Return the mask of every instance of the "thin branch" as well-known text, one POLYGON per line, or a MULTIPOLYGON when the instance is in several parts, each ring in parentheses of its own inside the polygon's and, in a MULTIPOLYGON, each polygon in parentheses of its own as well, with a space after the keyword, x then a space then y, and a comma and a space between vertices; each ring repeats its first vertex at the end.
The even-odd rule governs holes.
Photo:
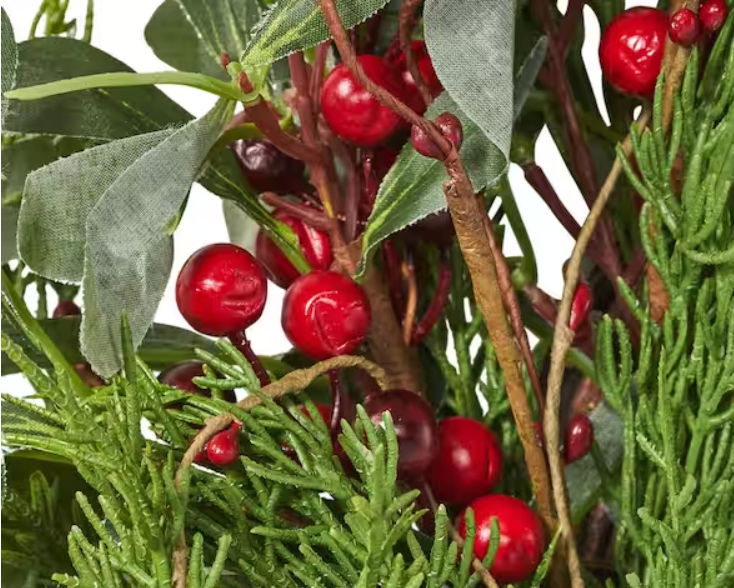
POLYGON ((282 210, 288 214, 303 221, 314 228, 330 233, 335 229, 336 223, 336 219, 327 217, 322 211, 313 207, 287 199, 272 192, 265 192, 260 195, 261 200, 277 209, 282 210))
MULTIPOLYGON (((560 449, 559 420, 561 389, 565 366, 565 357, 574 340, 574 334, 568 326, 572 300, 579 278, 581 262, 592 235, 622 171, 621 161, 617 157, 592 207, 579 235, 568 264, 562 299, 558 308, 551 351, 551 360, 546 397, 547 402, 544 417, 544 431, 553 487, 553 494, 562 534, 566 547, 566 555, 573 588, 582 588, 584 584, 581 574, 579 557, 574 539, 570 510, 566 493, 563 462, 560 449)), ((650 112, 644 111, 638 122, 640 127, 646 125, 650 112)), ((631 149, 631 141, 628 137, 623 146, 624 153, 629 153, 631 149)))
POLYGON ((563 203, 543 170, 532 160, 521 164, 526 179, 533 189, 537 192, 559 222, 574 239, 578 237, 581 227, 563 203))
POLYGON ((432 298, 422 317, 415 326, 411 338, 411 345, 419 345, 436 324, 441 316, 448 301, 451 289, 452 269, 449 257, 449 250, 444 248, 440 252, 440 262, 439 273, 436 287, 432 298))
POLYGON ((567 56, 568 50, 578 29, 578 24, 582 17, 586 0, 569 0, 567 8, 558 28, 558 51, 564 60, 567 56))
POLYGON ((402 264, 401 269, 402 275, 407 285, 407 296, 404 315, 402 324, 403 330, 403 339, 406 345, 410 344, 415 321, 417 305, 418 291, 412 252, 408 251, 405 260, 402 264))
POLYGON ((256 375, 262 387, 267 386, 271 382, 270 377, 259 358, 253 351, 244 331, 244 330, 233 333, 229 335, 229 340, 240 353, 247 359, 256 375))
POLYGON ((309 91, 311 98, 313 108, 314 116, 317 116, 320 108, 320 95, 324 77, 324 71, 330 45, 329 40, 318 45, 316 48, 314 60, 311 71, 311 75, 309 85, 309 91))
POLYGON ((429 88, 418 67, 415 57, 412 50, 411 37, 412 30, 415 25, 415 13, 420 6, 423 0, 403 0, 399 11, 398 24, 398 31, 400 46, 403 53, 405 55, 407 68, 411 75, 426 106, 429 107, 432 101, 432 96, 429 88))

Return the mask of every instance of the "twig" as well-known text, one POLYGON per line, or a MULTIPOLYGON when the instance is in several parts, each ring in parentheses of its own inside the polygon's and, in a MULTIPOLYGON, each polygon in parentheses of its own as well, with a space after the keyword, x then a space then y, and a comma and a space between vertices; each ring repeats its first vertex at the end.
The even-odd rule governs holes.
POLYGON ((439 273, 436 287, 432 298, 422 317, 415 326, 411 338, 411 345, 419 345, 436 324, 441 316, 449 298, 451 288, 452 270, 447 248, 443 248, 440 252, 440 262, 439 273))
POLYGON ((521 164, 526 179, 533 189, 537 192, 559 222, 574 239, 578 237, 581 227, 571 214, 563 203, 550 182, 543 169, 538 166, 535 161, 531 160, 521 164))
MULTIPOLYGON (((569 505, 567 500, 559 436, 559 416, 561 389, 565 365, 565 358, 574 338, 574 333, 568 326, 572 300, 579 278, 581 261, 592 235, 622 171, 621 161, 617 157, 592 207, 579 235, 568 263, 562 299, 558 307, 551 351, 551 359, 546 398, 546 408, 544 416, 544 431, 553 487, 553 494, 562 534, 566 547, 566 555, 573 588, 583 587, 579 559, 574 539, 569 505)), ((644 111, 637 123, 641 127, 647 124, 650 112, 644 111)), ((631 141, 628 136, 623 145, 624 152, 629 153, 631 149, 631 141)))
POLYGON ((244 331, 244 330, 229 334, 229 340, 234 346, 247 359, 256 375, 262 387, 266 386, 271 383, 270 377, 259 358, 253 351, 244 331))
POLYGON ((290 200, 272 192, 265 192, 260 195, 261 200, 277 209, 282 210, 288 214, 303 221, 314 228, 328 232, 335 230, 336 224, 336 219, 327 217, 322 211, 311 206, 290 200))
POLYGON ((494 263, 487 263, 492 254, 484 228, 483 219, 487 215, 475 196, 471 183, 453 145, 445 139, 436 126, 419 115, 385 89, 371 81, 365 74, 357 60, 333 0, 319 0, 320 7, 343 61, 364 88, 377 98, 380 102, 426 132, 445 156, 444 163, 450 179, 446 182, 444 189, 459 243, 470 271, 477 301, 486 323, 499 361, 505 375, 508 395, 525 453, 525 458, 541 516, 549 529, 555 525, 552 513, 549 478, 543 453, 536 443, 532 419, 519 366, 520 360, 502 305, 500 289, 494 263))
POLYGON ((418 67, 415 57, 412 50, 411 37, 412 30, 415 24, 415 14, 423 0, 403 0, 399 10, 398 21, 398 31, 400 46, 403 53, 405 55, 407 68, 411 75, 426 106, 430 106, 432 99, 431 93, 418 67))
POLYGON ((313 108, 314 116, 318 116, 320 105, 320 97, 321 89, 324 77, 324 71, 330 45, 329 40, 318 45, 316 48, 314 60, 311 71, 311 76, 309 86, 309 91, 311 98, 313 108))
POLYGON ((567 8, 558 29, 558 50, 563 59, 567 56, 568 50, 570 46, 577 29, 579 21, 583 14, 583 10, 586 0, 569 0, 567 8))
POLYGON ((509 267, 495 236, 491 220, 485 216, 485 229, 495 264, 503 301, 513 331, 521 352, 536 400, 539 414, 543 413, 545 402, 541 382, 535 364, 525 328, 522 321, 518 299, 512 283, 509 267))
MULTIPOLYGON (((472 564, 472 568, 479 573, 485 586, 489 588, 500 588, 489 571, 478 558, 473 557, 472 564)), ((425 495, 428 500, 432 512, 435 514, 438 508, 438 504, 429 485, 424 482, 421 490, 425 495)), ((449 519, 447 523, 449 531, 454 542, 462 549, 465 542, 449 519)))
POLYGON ((353 240, 357 235, 360 202, 362 193, 360 173, 355 162, 355 156, 354 149, 350 149, 332 133, 326 124, 320 123, 318 127, 320 136, 325 139, 332 151, 341 162, 346 172, 346 186, 343 210, 345 219, 344 228, 345 237, 347 241, 353 240))
POLYGON ((415 272, 415 268, 412 256, 412 252, 408 251, 405 260, 402 264, 401 270, 404 279, 407 285, 407 297, 404 316, 402 325, 403 329, 403 339, 408 346, 410 343, 414 325, 417 306, 417 285, 415 272))

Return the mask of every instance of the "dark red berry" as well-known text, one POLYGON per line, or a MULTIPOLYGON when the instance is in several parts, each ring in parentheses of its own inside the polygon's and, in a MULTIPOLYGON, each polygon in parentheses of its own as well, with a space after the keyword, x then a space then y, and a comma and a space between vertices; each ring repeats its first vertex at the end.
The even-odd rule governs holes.
MULTIPOLYGON (((441 83, 437 76, 425 44, 423 41, 416 40, 411 42, 411 48, 414 58, 422 77, 426 84, 432 97, 436 97, 442 92, 443 88, 441 83)), ((418 114, 423 114, 427 107, 407 66, 407 59, 404 53, 401 52, 393 62, 394 66, 401 72, 402 79, 408 94, 406 103, 418 114)))
POLYGON ((579 414, 572 417, 569 421, 565 430, 564 453, 564 458, 566 463, 570 463, 581 458, 590 451, 594 441, 594 430, 593 425, 589 417, 584 414, 579 414))
POLYGON ((493 433, 478 421, 464 417, 456 416, 439 421, 438 428, 439 449, 428 473, 428 480, 437 500, 445 504, 465 504, 477 497, 487 493, 499 482, 502 470, 502 455, 499 443, 493 433))
POLYGON ((253 140, 240 140, 233 142, 231 148, 242 171, 248 183, 259 192, 271 191, 281 194, 298 193, 305 187, 303 162, 290 157, 279 150, 270 142, 264 139, 257 139, 253 140))
POLYGON ((572 331, 576 332, 586 319, 593 302, 592 293, 589 285, 584 282, 580 282, 577 287, 572 300, 571 309, 569 320, 569 327, 572 331))
POLYGON ((98 387, 106 385, 104 381, 92 371, 90 364, 85 362, 74 363, 72 366, 76 373, 87 386, 92 387, 98 387))
MULTIPOLYGON (((500 494, 490 494, 476 499, 469 506, 473 511, 476 523, 476 532, 474 546, 475 556, 481 560, 486 556, 490 540, 492 517, 496 517, 500 533, 499 546, 490 570, 491 575, 500 583, 511 583, 523 581, 532 575, 542 559, 546 544, 545 534, 542 523, 534 511, 518 498, 500 494)), ((466 538, 465 510, 459 515, 458 531, 462 538, 466 538)))
POLYGON ((599 51, 601 66, 604 76, 609 83, 622 93, 647 97, 651 97, 654 92, 656 81, 661 69, 668 24, 667 14, 659 9, 644 7, 635 7, 624 11, 612 20, 602 35, 599 51))
MULTIPOLYGON (((297 236, 301 250, 312 268, 324 270, 329 268, 333 259, 331 244, 327 233, 309 226, 303 221, 278 210, 274 215, 276 219, 289 226, 297 236)), ((280 249, 268 236, 264 231, 260 230, 257 235, 255 252, 258 261, 262 264, 271 280, 280 287, 287 288, 300 274, 280 249)))
POLYGON ((351 353, 359 347, 367 333, 370 323, 370 310, 369 303, 361 287, 347 277, 336 272, 316 270, 300 277, 287 289, 282 308, 282 326, 287 337, 296 348, 310 358, 319 360, 338 355, 351 353))
POLYGON ((179 274, 176 285, 176 298, 179 310, 190 325, 198 331, 210 335, 221 336, 243 330, 252 324, 260 317, 266 301, 267 281, 263 270, 255 258, 245 250, 233 244, 212 244, 198 250, 186 261, 179 274))
MULTIPOLYGON (((196 360, 189 360, 176 363, 171 365, 161 372, 158 377, 159 381, 172 387, 191 393, 209 397, 210 392, 199 387, 193 382, 193 378, 204 376, 203 363, 196 360)), ((236 397, 233 390, 223 391, 223 398, 229 402, 236 402, 236 397)))
MULTIPOLYGON (((443 136, 458 150, 461 146, 463 138, 463 129, 460 120, 454 115, 448 112, 444 112, 436 118, 434 122, 443 136)), ((425 156, 436 159, 444 159, 443 152, 427 133, 420 127, 413 125, 411 128, 411 144, 417 152, 425 156)))
MULTIPOLYGON (((321 93, 321 106, 323 115, 330 128, 341 138, 361 146, 374 146, 386 140, 397 130, 401 123, 401 119, 394 111, 383 105, 371 94, 360 85, 345 65, 341 63, 331 71, 324 83, 321 93)), ((362 55, 357 58, 367 76, 373 81, 388 90, 399 98, 404 98, 405 93, 398 73, 383 58, 373 55, 362 55)))
POLYGON ((75 302, 71 300, 60 300, 58 304, 54 310, 52 314, 52 318, 60 318, 70 316, 74 316, 81 315, 81 310, 75 302))
POLYGON ((206 447, 207 458, 212 465, 224 466, 229 465, 235 462, 239 455, 239 433, 240 425, 234 422, 230 427, 214 435, 209 441, 206 447))
POLYGON ((420 395, 407 390, 393 389, 368 397, 364 407, 372 422, 378 425, 382 422, 382 413, 390 411, 399 447, 398 474, 403 479, 416 480, 424 475, 435 457, 438 449, 437 427, 431 406, 420 395))
POLYGON ((684 8, 676 11, 670 18, 668 32, 671 39, 674 43, 687 47, 691 46, 698 40, 700 33, 700 22, 697 14, 689 9, 684 8))
POLYGON ((698 14, 702 27, 706 32, 711 33, 718 31, 722 26, 728 15, 728 8, 725 0, 706 0, 699 8, 698 14))

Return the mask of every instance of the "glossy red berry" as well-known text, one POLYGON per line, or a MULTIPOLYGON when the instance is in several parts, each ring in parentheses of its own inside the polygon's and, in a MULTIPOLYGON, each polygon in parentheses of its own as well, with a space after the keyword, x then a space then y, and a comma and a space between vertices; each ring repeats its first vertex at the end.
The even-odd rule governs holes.
POLYGON ((229 465, 235 462, 239 456, 239 433, 240 425, 234 422, 230 427, 214 435, 209 441, 206 447, 206 454, 209 462, 214 465, 223 466, 229 465))
POLYGON ((349 278, 336 272, 315 270, 296 279, 286 292, 282 309, 282 326, 287 337, 296 348, 310 358, 319 360, 338 355, 351 353, 357 349, 366 336, 370 323, 370 309, 368 300, 362 288, 349 278))
POLYGON ((398 474, 403 479, 417 480, 424 475, 435 457, 438 449, 437 427, 432 408, 421 396, 408 390, 395 389, 385 391, 367 398, 364 407, 372 422, 378 425, 382 422, 382 413, 390 411, 399 447, 398 474))
POLYGON ((602 35, 599 52, 602 71, 607 81, 622 93, 647 97, 651 97, 654 92, 656 81, 661 69, 668 24, 666 12, 658 9, 643 7, 636 7, 624 11, 612 20, 602 35))
MULTIPOLYGON (((437 76, 430 57, 428 53, 426 45, 423 41, 416 40, 411 42, 411 49, 419 71, 428 88, 431 95, 434 98, 442 92, 443 88, 441 83, 437 76)), ((393 62, 394 66, 401 72, 401 76, 407 92, 407 103, 413 110, 419 114, 423 114, 427 107, 407 66, 407 59, 404 53, 401 52, 393 62)))
POLYGON ((564 458, 566 463, 570 463, 581 458, 591 450, 594 440, 594 430, 592 422, 586 414, 579 414, 572 417, 569 421, 565 430, 564 453, 564 458))
MULTIPOLYGON (((289 226, 294 232, 298 239, 301 250, 306 260, 313 269, 325 270, 329 268, 333 260, 331 244, 327 233, 309 226, 303 221, 278 210, 274 215, 276 219, 289 226)), ((271 281, 283 288, 287 288, 300 274, 280 249, 268 236, 264 231, 260 230, 257 235, 255 251, 257 259, 264 267, 271 281)))
MULTIPOLYGON (((460 120, 454 115, 448 112, 444 112, 436 118, 435 123, 442 135, 458 150, 461 146, 463 139, 463 129, 460 120)), ((413 125, 411 128, 411 145, 421 154, 427 157, 438 159, 443 159, 443 153, 428 134, 420 127, 413 125)))
POLYGON ((702 27, 706 32, 711 33, 718 31, 722 26, 728 14, 728 8, 725 0, 707 0, 699 8, 698 14, 702 27))
POLYGON ((271 191, 281 194, 295 193, 299 192, 305 187, 303 162, 285 155, 270 142, 263 139, 239 140, 232 143, 231 148, 240 167, 248 183, 259 192, 271 191))
MULTIPOLYGON (((171 365, 161 372, 158 377, 159 381, 169 386, 194 394, 206 396, 210 396, 209 392, 199 387, 193 382, 193 378, 204 376, 203 363, 196 360, 189 360, 176 363, 171 365)), ((223 391, 223 398, 230 402, 236 402, 236 397, 233 390, 223 391)))
POLYGON ((52 314, 52 318, 60 318, 70 316, 74 316, 81 315, 81 309, 74 301, 70 300, 60 300, 58 304, 54 310, 52 314))
POLYGON ((427 478, 437 500, 445 504, 465 504, 477 497, 487 493, 499 482, 502 470, 502 457, 501 448, 494 434, 481 423, 469 418, 457 416, 444 419, 438 425, 438 437, 439 447, 436 457, 429 470, 427 478))
POLYGON ((266 301, 267 281, 263 270, 255 258, 245 250, 235 245, 222 243, 209 245, 197 251, 186 261, 179 274, 176 285, 176 299, 179 310, 190 325, 198 331, 210 335, 221 336, 243 330, 252 324, 260 317, 266 301))
MULTIPOLYGON (((473 511, 476 523, 476 531, 474 547, 475 556, 481 560, 486 556, 490 540, 492 517, 496 517, 500 533, 499 546, 490 570, 491 575, 500 583, 511 583, 523 581, 531 576, 541 561, 546 544, 545 534, 542 523, 534 511, 518 498, 500 494, 490 494, 476 499, 469 505, 473 511)), ((462 538, 466 538, 465 510, 459 516, 458 531, 462 538)))
POLYGON ((592 293, 589 285, 584 282, 580 282, 577 287, 572 300, 571 309, 569 320, 569 328, 576 333, 586 319, 593 303, 592 293))
MULTIPOLYGON (((321 93, 321 106, 323 115, 330 128, 341 138, 361 146, 374 146, 386 140, 397 130, 401 123, 401 118, 389 108, 383 105, 371 94, 360 85, 345 65, 341 63, 331 71, 324 83, 321 93)), ((362 55, 357 58, 368 78, 400 98, 404 98, 404 89, 398 73, 383 58, 373 55, 362 55)))
POLYGON ((679 9, 670 18, 668 32, 671 39, 674 43, 687 47, 693 45, 699 38, 701 28, 699 19, 696 13, 688 9, 679 9))

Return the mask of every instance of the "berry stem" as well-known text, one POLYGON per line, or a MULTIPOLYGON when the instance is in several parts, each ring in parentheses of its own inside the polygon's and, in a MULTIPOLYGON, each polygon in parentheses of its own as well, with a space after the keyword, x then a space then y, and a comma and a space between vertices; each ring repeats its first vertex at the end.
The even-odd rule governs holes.
POLYGON ((257 355, 253 351, 244 331, 237 331, 228 336, 229 340, 248 361, 252 367, 260 383, 261 387, 264 387, 271 383, 270 377, 264 367, 257 355))
POLYGON ((581 227, 568 210, 561 200, 542 168, 538 166, 535 161, 530 160, 521 164, 524 174, 526 180, 542 199, 559 222, 574 239, 578 237, 581 227))
POLYGON ((415 266, 412 252, 408 248, 405 259, 401 265, 401 272, 407 286, 407 297, 404 316, 402 321, 403 335, 403 339, 406 345, 410 344, 412 334, 414 326, 417 307, 418 291, 415 270, 415 266))
POLYGON ((325 139, 335 155, 340 160, 346 171, 346 185, 344 207, 344 231, 346 240, 351 241, 357 236, 359 209, 361 197, 361 180, 359 171, 356 166, 354 149, 349 148, 333 134, 325 124, 319 124, 320 135, 325 139))
POLYGON ((438 278, 436 288, 432 299, 422 318, 418 321, 413 330, 411 340, 411 345, 419 345, 436 324, 441 316, 449 298, 451 288, 452 270, 447 250, 443 248, 440 252, 440 262, 438 278))
POLYGON ((265 192, 260 195, 261 200, 265 203, 284 211, 290 215, 303 221, 314 228, 328 232, 334 231, 335 221, 329 218, 321 211, 310 206, 287 199, 272 192, 265 192))
POLYGON ((432 95, 418 67, 411 45, 411 37, 412 31, 415 25, 415 14, 423 0, 404 0, 400 6, 398 20, 398 31, 400 47, 406 59, 406 65, 416 85, 423 100, 427 108, 432 103, 432 95))
POLYGON ((565 61, 569 48, 578 29, 578 23, 582 16, 584 7, 588 0, 569 0, 567 8, 558 28, 558 51, 565 61))
POLYGON ((316 46, 314 61, 312 65, 309 86, 309 92, 312 104, 314 116, 318 116, 320 105, 319 105, 321 89, 324 78, 324 71, 329 50, 330 43, 327 41, 316 46))
POLYGON ((344 389, 343 389, 340 370, 333 369, 328 372, 331 387, 332 399, 332 405, 329 426, 332 438, 336 438, 342 416, 342 409, 344 389))

